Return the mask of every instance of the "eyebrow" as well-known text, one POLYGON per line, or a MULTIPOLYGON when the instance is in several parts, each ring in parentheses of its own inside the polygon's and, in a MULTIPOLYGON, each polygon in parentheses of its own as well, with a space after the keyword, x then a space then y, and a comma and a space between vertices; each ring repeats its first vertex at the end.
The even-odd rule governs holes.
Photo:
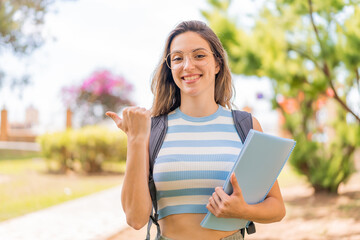
MULTIPOLYGON (((190 52, 194 52, 199 50, 203 50, 210 51, 205 48, 201 47, 199 48, 197 48, 190 51, 190 52)), ((171 52, 169 53, 184 53, 184 52, 180 50, 176 50, 171 52)))

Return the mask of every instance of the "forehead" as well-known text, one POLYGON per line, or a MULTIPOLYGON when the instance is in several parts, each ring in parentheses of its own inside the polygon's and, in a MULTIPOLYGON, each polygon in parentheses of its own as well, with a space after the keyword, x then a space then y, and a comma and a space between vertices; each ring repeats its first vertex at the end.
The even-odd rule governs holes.
POLYGON ((199 48, 204 48, 207 50, 211 51, 211 49, 209 43, 197 33, 189 31, 178 35, 174 38, 170 46, 170 52, 177 51, 187 52, 199 48))

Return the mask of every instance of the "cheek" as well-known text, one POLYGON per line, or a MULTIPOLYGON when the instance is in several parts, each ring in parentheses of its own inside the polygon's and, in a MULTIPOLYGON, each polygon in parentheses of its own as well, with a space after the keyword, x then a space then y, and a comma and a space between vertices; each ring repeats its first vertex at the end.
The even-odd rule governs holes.
POLYGON ((177 71, 175 70, 171 70, 171 72, 173 79, 176 79, 177 73, 177 71))
POLYGON ((181 80, 174 78, 174 82, 176 87, 179 88, 181 88, 181 80))
POLYGON ((171 73, 172 73, 172 77, 176 85, 178 86, 178 85, 181 81, 180 77, 179 76, 179 72, 175 70, 172 70, 171 73))

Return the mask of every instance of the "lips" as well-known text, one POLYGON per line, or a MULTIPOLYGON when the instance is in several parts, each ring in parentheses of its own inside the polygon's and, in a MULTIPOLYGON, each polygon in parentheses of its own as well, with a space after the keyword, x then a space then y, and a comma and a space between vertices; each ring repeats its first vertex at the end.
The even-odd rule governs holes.
POLYGON ((195 82, 200 79, 200 77, 203 75, 196 74, 192 75, 187 75, 180 78, 186 82, 184 83, 191 83, 195 82))

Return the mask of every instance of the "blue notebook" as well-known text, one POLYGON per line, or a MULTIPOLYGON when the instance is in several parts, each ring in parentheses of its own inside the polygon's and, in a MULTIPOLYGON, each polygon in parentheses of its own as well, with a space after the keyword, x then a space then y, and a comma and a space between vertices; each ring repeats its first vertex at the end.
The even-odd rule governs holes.
MULTIPOLYGON (((230 195, 233 191, 230 179, 232 172, 235 172, 236 177, 243 194, 245 201, 249 204, 256 204, 262 202, 265 198, 273 185, 290 155, 296 143, 294 140, 279 137, 267 134, 251 129, 248 134, 243 147, 240 152, 239 156, 225 182, 223 188, 226 193, 230 195)), ((244 219, 230 218, 217 218, 211 213, 209 211, 201 223, 201 227, 212 229, 226 231, 232 231, 246 227, 250 222, 244 219)))

